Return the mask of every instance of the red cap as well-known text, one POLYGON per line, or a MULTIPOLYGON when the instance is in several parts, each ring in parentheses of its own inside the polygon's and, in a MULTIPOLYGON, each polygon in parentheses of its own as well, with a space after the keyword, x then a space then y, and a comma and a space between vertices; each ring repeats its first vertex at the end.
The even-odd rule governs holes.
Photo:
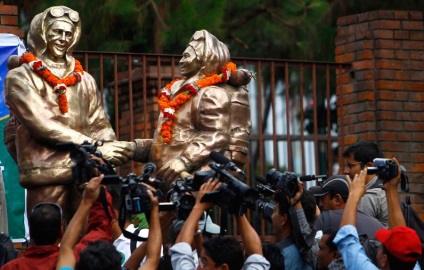
POLYGON ((381 229, 377 231, 375 236, 377 240, 381 242, 388 251, 395 257, 400 260, 407 262, 416 262, 422 253, 422 244, 420 239, 416 231, 408 227, 404 226, 399 226, 391 230, 385 229, 381 229))

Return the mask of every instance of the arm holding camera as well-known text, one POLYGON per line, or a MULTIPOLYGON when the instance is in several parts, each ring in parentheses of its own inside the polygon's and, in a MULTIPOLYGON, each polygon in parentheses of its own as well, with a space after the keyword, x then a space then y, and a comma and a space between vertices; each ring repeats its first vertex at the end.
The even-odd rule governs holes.
POLYGON ((400 207, 398 195, 398 188, 399 182, 401 178, 401 169, 397 160, 394 157, 393 159, 398 165, 398 174, 392 179, 384 183, 384 189, 386 194, 387 204, 389 216, 389 228, 392 229, 397 226, 407 226, 402 212, 400 207))
POLYGON ((75 258, 73 249, 76 244, 83 229, 84 224, 87 217, 89 213, 90 209, 97 199, 100 193, 100 184, 104 176, 105 175, 101 175, 91 179, 85 188, 80 205, 77 211, 71 220, 65 232, 61 242, 58 261, 56 269, 67 266, 75 267, 76 260, 75 258))
POLYGON ((305 258, 308 264, 313 266, 316 265, 317 258, 316 253, 319 248, 317 242, 315 241, 316 231, 313 225, 308 222, 302 205, 301 200, 304 191, 303 184, 300 180, 298 183, 298 188, 296 194, 290 200, 291 207, 290 207, 289 211, 293 229, 293 233, 296 244, 300 252, 305 258))
MULTIPOLYGON (((158 266, 160 260, 160 256, 162 240, 162 236, 159 218, 159 205, 158 198, 154 196, 152 190, 148 189, 147 192, 149 196, 151 209, 150 216, 149 233, 148 240, 141 245, 134 251, 128 260, 128 261, 123 265, 129 269, 137 269, 143 259, 146 253, 146 261, 143 266, 139 267, 138 270, 145 269, 156 269, 158 266)), ((150 188, 147 184, 146 187, 150 188)))
POLYGON ((196 202, 190 214, 184 224, 177 238, 175 244, 170 248, 169 252, 171 256, 171 262, 174 269, 196 269, 192 252, 191 244, 193 240, 195 231, 198 225, 198 222, 204 211, 210 208, 213 204, 210 202, 202 202, 202 198, 206 193, 215 191, 222 185, 219 181, 210 179, 207 183, 203 184, 200 188, 196 200, 196 202))

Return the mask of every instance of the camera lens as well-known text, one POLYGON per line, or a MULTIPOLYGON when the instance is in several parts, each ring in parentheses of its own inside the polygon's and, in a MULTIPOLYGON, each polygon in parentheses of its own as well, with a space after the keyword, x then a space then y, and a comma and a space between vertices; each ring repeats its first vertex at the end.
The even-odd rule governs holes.
POLYGON ((275 205, 274 202, 259 200, 258 199, 257 206, 257 211, 261 214, 264 219, 270 222, 273 220, 271 219, 274 209, 275 205))
POLYGON ((278 171, 274 168, 270 170, 266 173, 266 180, 272 187, 276 187, 280 179, 283 175, 282 173, 278 171))

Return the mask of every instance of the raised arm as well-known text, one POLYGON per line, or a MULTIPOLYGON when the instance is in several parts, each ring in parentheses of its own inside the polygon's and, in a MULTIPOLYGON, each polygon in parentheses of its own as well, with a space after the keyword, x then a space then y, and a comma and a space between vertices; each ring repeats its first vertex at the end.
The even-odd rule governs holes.
POLYGON ((74 268, 76 261, 74 255, 73 248, 77 243, 84 226, 85 220, 89 213, 91 207, 97 199, 100 193, 100 184, 104 176, 103 173, 101 176, 95 177, 90 180, 85 188, 80 205, 76 212, 72 218, 64 234, 60 247, 58 262, 56 268, 58 270, 65 266, 74 268))
POLYGON ((244 247, 248 256, 255 254, 262 255, 262 244, 260 239, 257 233, 251 225, 244 214, 243 216, 234 215, 234 218, 235 216, 240 231, 243 244, 244 247))
POLYGON ((159 218, 158 202, 158 198, 154 196, 152 192, 149 190, 147 190, 150 200, 151 206, 151 210, 149 224, 149 235, 148 240, 144 242, 138 247, 134 251, 124 265, 127 268, 131 270, 136 269, 156 269, 159 263, 160 259, 160 254, 162 242, 162 235, 159 218), (145 256, 147 257, 145 262, 143 266, 139 267, 145 256))
POLYGON ((358 205, 361 198, 365 192, 365 181, 367 174, 367 168, 362 169, 359 174, 355 175, 353 182, 347 175, 347 180, 350 186, 350 190, 349 195, 344 211, 342 218, 340 227, 347 225, 351 225, 356 226, 356 221, 358 205))
POLYGON ((397 176, 390 180, 385 182, 384 185, 386 196, 388 208, 389 224, 389 228, 392 229, 398 226, 407 226, 402 212, 400 207, 398 195, 398 190, 397 190, 401 176, 401 170, 398 162, 394 157, 393 159, 398 165, 398 172, 397 176))
POLYGON ((201 200, 206 193, 214 191, 222 185, 219 181, 210 179, 207 183, 203 184, 200 189, 197 197, 196 202, 189 216, 185 222, 176 240, 176 243, 183 242, 191 244, 193 240, 194 234, 197 228, 199 220, 203 213, 205 211, 211 207, 213 203, 207 202, 201 202, 201 200))

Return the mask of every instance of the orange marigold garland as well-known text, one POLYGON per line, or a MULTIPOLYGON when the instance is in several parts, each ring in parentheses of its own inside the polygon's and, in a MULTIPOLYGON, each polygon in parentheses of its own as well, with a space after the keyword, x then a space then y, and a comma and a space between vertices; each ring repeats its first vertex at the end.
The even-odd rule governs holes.
POLYGON ((66 94, 67 88, 68 86, 72 86, 81 81, 82 80, 83 70, 82 66, 79 61, 75 59, 75 67, 73 73, 70 75, 61 79, 57 77, 45 66, 44 66, 42 61, 38 59, 30 52, 26 52, 21 56, 20 61, 20 65, 26 63, 50 85, 53 87, 55 92, 58 96, 59 109, 63 113, 68 113, 68 102, 66 94))
POLYGON ((211 76, 198 80, 194 83, 188 84, 184 87, 186 91, 177 95, 178 96, 171 101, 171 87, 176 81, 181 80, 181 78, 175 79, 165 86, 158 94, 158 103, 159 107, 163 114, 164 121, 161 128, 161 135, 165 143, 169 143, 172 138, 172 128, 173 120, 176 118, 175 113, 181 106, 193 96, 202 88, 213 85, 221 83, 226 83, 229 79, 231 75, 231 71, 236 71, 236 66, 233 62, 229 62, 224 65, 220 70, 221 74, 215 74, 211 76))

